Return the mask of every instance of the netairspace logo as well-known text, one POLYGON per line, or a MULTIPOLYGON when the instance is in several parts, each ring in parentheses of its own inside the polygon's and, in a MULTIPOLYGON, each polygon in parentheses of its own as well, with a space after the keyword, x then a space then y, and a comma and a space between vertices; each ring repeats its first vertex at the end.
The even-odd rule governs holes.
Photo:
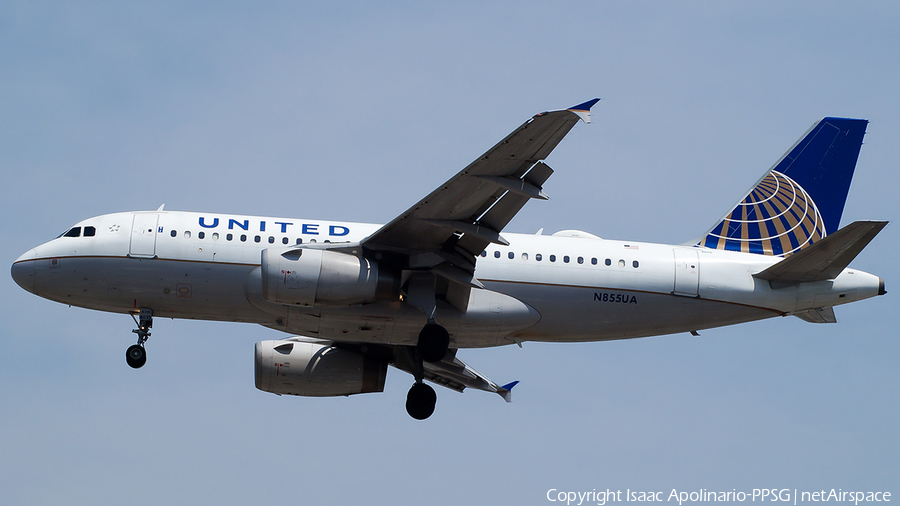
POLYGON ((673 488, 667 496, 664 491, 632 491, 628 488, 624 493, 620 490, 612 491, 612 489, 584 491, 562 491, 554 488, 547 491, 546 497, 549 502, 563 503, 567 506, 597 505, 604 506, 610 503, 629 502, 677 502, 679 506, 683 506, 687 503, 710 502, 771 502, 792 504, 825 502, 844 503, 852 503, 857 506, 861 503, 891 502, 891 493, 882 491, 845 491, 838 489, 811 491, 800 491, 796 489, 752 489, 750 493, 734 489, 727 491, 715 491, 704 489, 696 491, 679 491, 673 488))

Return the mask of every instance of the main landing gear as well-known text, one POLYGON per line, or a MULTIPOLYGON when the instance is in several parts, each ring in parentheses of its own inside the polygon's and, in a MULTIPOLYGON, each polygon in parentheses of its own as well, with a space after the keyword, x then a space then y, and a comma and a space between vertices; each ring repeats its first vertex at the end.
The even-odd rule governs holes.
POLYGON ((415 348, 407 347, 407 359, 412 361, 412 371, 416 381, 407 394, 406 408, 409 415, 414 419, 421 420, 429 418, 434 412, 437 399, 436 393, 432 387, 424 383, 424 367, 423 362, 439 362, 446 356, 449 346, 449 332, 442 326, 436 323, 431 319, 421 331, 415 348))
POLYGON ((418 346, 414 347, 408 346, 403 348, 404 351, 402 361, 407 363, 411 367, 411 371, 415 379, 415 383, 410 389, 407 396, 406 407, 408 413, 413 419, 422 420, 426 419, 432 415, 435 409, 437 398, 436 394, 433 388, 424 383, 424 371, 423 360, 418 350, 418 346))
POLYGON ((422 382, 417 381, 410 389, 407 396, 406 407, 408 413, 413 419, 422 420, 426 419, 432 415, 435 409, 437 398, 436 394, 433 388, 422 382))
POLYGON ((439 362, 444 358, 448 350, 450 341, 448 331, 441 325, 434 323, 434 320, 430 320, 423 328, 420 332, 416 347, 419 357, 426 362, 439 362))
POLYGON ((144 345, 150 335, 149 329, 152 328, 152 309, 140 309, 139 318, 132 316, 139 328, 132 331, 137 334, 138 338, 137 344, 130 346, 126 351, 126 361, 129 366, 135 369, 141 368, 146 362, 146 352, 144 345))

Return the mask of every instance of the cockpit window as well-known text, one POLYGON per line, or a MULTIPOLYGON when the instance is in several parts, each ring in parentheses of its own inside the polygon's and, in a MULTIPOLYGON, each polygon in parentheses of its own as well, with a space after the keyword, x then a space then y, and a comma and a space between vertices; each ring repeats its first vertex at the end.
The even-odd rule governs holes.
POLYGON ((84 237, 91 237, 95 236, 96 231, 95 227, 91 226, 88 226, 84 227, 84 237))
POLYGON ((63 234, 63 237, 80 237, 81 233, 81 227, 74 227, 69 230, 63 234))

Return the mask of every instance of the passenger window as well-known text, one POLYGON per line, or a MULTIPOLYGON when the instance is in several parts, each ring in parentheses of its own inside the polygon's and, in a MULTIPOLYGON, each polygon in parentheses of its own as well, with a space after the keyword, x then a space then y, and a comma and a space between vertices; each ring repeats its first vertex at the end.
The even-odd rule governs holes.
POLYGON ((521 255, 521 259, 524 261, 528 260, 528 254, 523 252, 521 255))
POLYGON ((170 236, 174 238, 175 237, 177 236, 177 231, 175 230, 171 230, 170 232, 170 236))
POLYGON ((214 240, 218 240, 219 238, 219 234, 216 232, 214 232, 211 236, 212 239, 214 240))
POLYGON ((240 241, 242 242, 246 242, 247 238, 247 235, 242 234, 240 237, 240 241))
POLYGON ((579 264, 583 264, 584 260, 582 256, 581 258, 580 255, 577 259, 577 263, 579 264))
POLYGON ((297 245, 302 244, 302 238, 298 238, 297 237, 296 242, 297 245))
POLYGON ((261 242, 261 237, 258 235, 257 234, 254 238, 254 242, 259 243, 261 242))
POLYGON ((515 255, 513 252, 509 252, 508 254, 508 258, 510 259, 514 259, 515 255))
POLYGON ((564 264, 565 263, 569 263, 570 258, 567 255, 563 257, 564 264))
POLYGON ((269 236, 268 239, 268 243, 270 244, 274 244, 275 240, 273 236, 269 236))
POLYGON ((639 262, 636 260, 632 262, 633 268, 638 268, 639 266, 639 262))
POLYGON ((597 257, 596 259, 595 257, 591 259, 591 264, 593 265, 597 265, 598 263, 597 257))
POLYGON ((88 226, 84 227, 84 237, 90 237, 95 236, 96 231, 95 227, 91 226, 88 226))
POLYGON ((482 251, 481 255, 479 256, 484 257, 488 256, 486 251, 482 251))
POLYGON ((542 261, 542 255, 540 254, 536 254, 535 256, 535 260, 539 262, 540 261, 542 261))
POLYGON ((283 237, 282 242, 282 244, 287 245, 289 241, 287 237, 283 237))
POLYGON ((229 233, 226 236, 226 240, 228 241, 232 241, 233 239, 233 234, 229 233))
POLYGON ((198 233, 198 239, 204 239, 205 237, 205 232, 201 231, 199 232, 198 233))
POLYGON ((611 259, 607 258, 606 260, 605 258, 605 265, 607 266, 611 266, 611 259))
POLYGON ((310 243, 315 243, 318 241, 315 239, 310 239, 310 243))
POLYGON ((556 260, 556 256, 554 255, 550 255, 549 257, 549 261, 551 262, 555 262, 556 260))
POLYGON ((64 237, 80 237, 81 233, 81 227, 75 227, 67 231, 64 235, 64 237))
POLYGON ((184 238, 189 239, 191 238, 191 232, 189 231, 185 231, 183 235, 184 235, 184 238))
POLYGON ((618 262, 618 266, 621 267, 625 267, 625 263, 624 259, 620 259, 618 262))
POLYGON ((500 251, 495 251, 494 253, 494 257, 496 258, 500 258, 501 254, 500 251))

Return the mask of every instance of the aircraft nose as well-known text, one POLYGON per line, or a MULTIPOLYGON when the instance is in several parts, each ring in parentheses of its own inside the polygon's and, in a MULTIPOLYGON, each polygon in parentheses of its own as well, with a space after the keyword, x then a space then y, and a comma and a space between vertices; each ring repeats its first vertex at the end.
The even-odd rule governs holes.
POLYGON ((24 289, 35 294, 35 259, 37 256, 36 252, 33 248, 21 256, 14 262, 11 268, 11 275, 15 282, 24 289))

